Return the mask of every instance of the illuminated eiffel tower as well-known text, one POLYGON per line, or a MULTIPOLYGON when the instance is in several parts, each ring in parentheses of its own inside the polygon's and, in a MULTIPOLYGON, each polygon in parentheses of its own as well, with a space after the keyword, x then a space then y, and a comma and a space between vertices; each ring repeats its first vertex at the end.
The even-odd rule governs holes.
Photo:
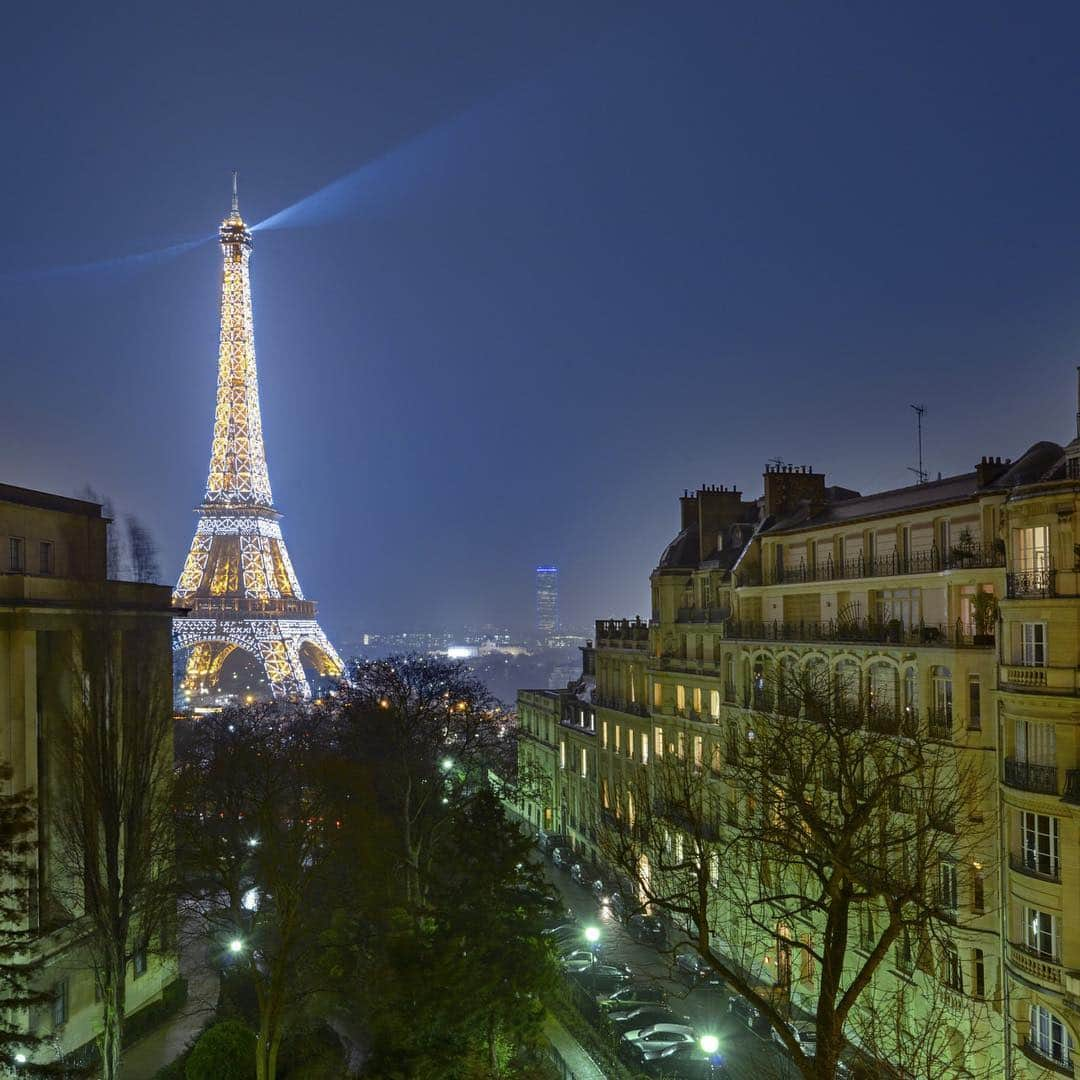
POLYGON ((185 689, 195 693, 210 693, 217 687, 224 662, 237 648, 255 658, 262 666, 275 698, 310 698, 303 661, 321 675, 341 674, 342 662, 316 620, 316 603, 304 597, 283 540, 278 512, 274 510, 261 428, 249 270, 252 237, 239 213, 236 177, 234 173, 232 211, 218 230, 224 258, 217 396, 208 480, 195 534, 174 594, 174 605, 189 609, 188 617, 174 619, 173 647, 187 654, 185 689))

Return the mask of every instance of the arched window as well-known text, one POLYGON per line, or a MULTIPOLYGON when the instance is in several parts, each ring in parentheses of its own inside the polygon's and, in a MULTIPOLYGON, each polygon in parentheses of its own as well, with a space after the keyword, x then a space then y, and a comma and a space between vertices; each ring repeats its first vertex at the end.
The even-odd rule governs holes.
POLYGON ((933 711, 935 723, 950 727, 952 723, 952 711, 953 697, 952 676, 949 668, 942 666, 935 666, 932 670, 932 692, 931 707, 933 711))
POLYGON ((1032 1005, 1030 1011, 1030 1026, 1028 1040, 1029 1047, 1038 1055, 1058 1065, 1071 1068, 1071 1057, 1074 1047, 1070 1032, 1061 1019, 1041 1005, 1032 1005))
POLYGON ((834 690, 837 710, 844 712, 855 712, 858 708, 860 691, 858 666, 852 660, 842 660, 836 666, 834 672, 834 690))
POLYGON ((890 664, 883 662, 873 663, 869 670, 869 704, 871 709, 894 714, 897 708, 897 684, 896 671, 890 664))

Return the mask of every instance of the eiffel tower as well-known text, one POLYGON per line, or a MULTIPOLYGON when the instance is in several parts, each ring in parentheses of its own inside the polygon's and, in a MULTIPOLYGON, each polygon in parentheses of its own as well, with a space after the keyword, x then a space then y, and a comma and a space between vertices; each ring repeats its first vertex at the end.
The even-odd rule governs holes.
POLYGON ((217 394, 209 473, 196 531, 174 594, 174 605, 190 610, 188 616, 174 619, 173 648, 187 654, 184 688, 193 693, 210 693, 217 687, 225 660, 238 648, 261 663, 275 698, 310 698, 311 691, 304 669, 304 661, 320 675, 339 675, 343 669, 341 660, 316 620, 316 602, 304 598, 281 534, 280 514, 274 509, 262 435, 255 353, 249 267, 252 238, 239 212, 236 176, 234 172, 232 211, 218 229, 224 259, 217 394))

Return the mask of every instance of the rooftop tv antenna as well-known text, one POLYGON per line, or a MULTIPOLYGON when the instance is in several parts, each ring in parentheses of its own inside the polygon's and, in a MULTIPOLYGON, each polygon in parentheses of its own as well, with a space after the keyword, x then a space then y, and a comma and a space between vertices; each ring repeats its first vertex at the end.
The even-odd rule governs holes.
POLYGON ((917 444, 918 464, 917 468, 908 466, 908 470, 916 475, 918 485, 925 484, 928 479, 928 474, 924 468, 923 453, 922 424, 922 418, 926 411, 925 405, 912 403, 911 407, 916 414, 917 430, 917 444))

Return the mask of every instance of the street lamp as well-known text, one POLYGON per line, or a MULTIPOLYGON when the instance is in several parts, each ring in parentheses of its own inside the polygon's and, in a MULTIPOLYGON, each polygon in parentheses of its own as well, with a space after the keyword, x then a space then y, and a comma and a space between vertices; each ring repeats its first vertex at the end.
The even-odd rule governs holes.
POLYGON ((444 772, 449 772, 454 766, 453 758, 447 757, 441 761, 441 767, 444 772))
POLYGON ((240 938, 235 938, 230 941, 228 946, 229 950, 232 954, 238 954, 243 951, 244 943, 240 938))
POLYGON ((14 1055, 14 1059, 15 1063, 19 1065, 27 1063, 27 1057, 25 1053, 19 1052, 14 1055))
POLYGON ((714 1035, 707 1035, 700 1036, 699 1042, 699 1046, 704 1053, 710 1056, 717 1053, 719 1049, 719 1039, 714 1035))
POLYGON ((584 932, 585 938, 589 945, 595 959, 601 934, 599 928, 595 926, 587 926, 584 932))

